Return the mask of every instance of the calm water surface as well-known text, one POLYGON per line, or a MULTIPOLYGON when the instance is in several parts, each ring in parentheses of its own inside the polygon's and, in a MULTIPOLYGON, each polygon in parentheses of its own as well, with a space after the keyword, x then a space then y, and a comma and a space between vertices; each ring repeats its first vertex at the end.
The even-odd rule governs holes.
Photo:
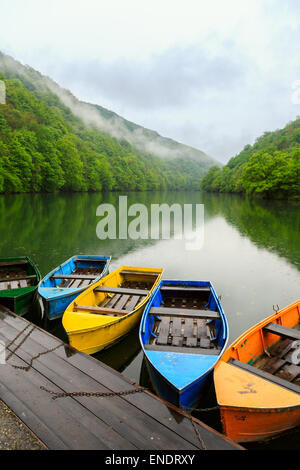
MULTIPOLYGON (((203 248, 198 251, 186 251, 186 242, 182 240, 98 240, 95 229, 99 220, 96 216, 96 208, 103 203, 118 205, 119 194, 16 195, 0 197, 0 257, 26 255, 35 261, 44 275, 69 257, 78 254, 112 255, 111 271, 123 265, 128 265, 164 268, 164 279, 210 280, 221 298, 223 307, 227 316, 230 330, 230 341, 236 339, 242 332, 273 313, 273 306, 285 307, 300 298, 300 204, 283 202, 250 201, 238 196, 200 194, 202 193, 128 193, 128 205, 138 203, 145 204, 150 209, 151 204, 205 204, 205 238, 203 248)), ((122 373, 140 383, 147 384, 147 377, 138 340, 138 332, 136 329, 118 345, 110 350, 100 353, 97 357, 122 373)), ((294 431, 287 436, 283 436, 267 444, 254 444, 248 448, 300 448, 300 432, 294 431)), ((215 412, 200 413, 195 412, 197 416, 220 431, 218 416, 215 412)), ((207 401, 207 405, 214 405, 213 391, 207 401)), ((61 336, 61 330, 58 325, 55 333, 61 336)))

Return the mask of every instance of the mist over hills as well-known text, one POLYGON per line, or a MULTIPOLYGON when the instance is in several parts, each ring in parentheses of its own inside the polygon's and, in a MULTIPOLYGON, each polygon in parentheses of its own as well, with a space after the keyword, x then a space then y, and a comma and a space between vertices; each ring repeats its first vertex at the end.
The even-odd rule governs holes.
POLYGON ((93 126, 113 137, 119 140, 123 139, 127 141, 132 147, 141 152, 155 155, 161 158, 171 159, 184 158, 192 159, 202 164, 203 168, 215 165, 221 165, 219 162, 207 155, 202 151, 160 135, 155 131, 140 126, 97 104, 92 104, 81 101, 74 96, 71 92, 61 87, 49 77, 44 76, 29 66, 25 66, 11 57, 0 52, 0 71, 10 78, 18 78, 22 77, 24 85, 32 91, 38 90, 43 91, 50 90, 57 95, 64 104, 71 109, 72 113, 84 121, 86 125, 93 126))

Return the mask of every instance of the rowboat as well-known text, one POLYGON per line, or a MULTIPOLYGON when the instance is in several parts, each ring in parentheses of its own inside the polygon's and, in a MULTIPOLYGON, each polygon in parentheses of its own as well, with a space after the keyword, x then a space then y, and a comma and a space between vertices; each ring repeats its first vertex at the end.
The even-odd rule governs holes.
POLYGON ((78 255, 69 259, 46 275, 38 287, 38 292, 43 302, 44 310, 44 315, 50 320, 56 319, 62 316, 67 307, 77 296, 91 285, 95 283, 108 274, 111 258, 103 256, 92 256, 78 255))
POLYGON ((210 282, 162 281, 159 285, 145 310, 140 327, 140 340, 144 353, 152 385, 156 393, 165 400, 187 411, 196 406, 212 381, 212 372, 226 347, 228 338, 228 327, 226 318, 219 300, 213 287, 210 282))
POLYGON ((0 258, 0 303, 8 308, 18 315, 23 316, 28 313, 37 287, 41 279, 41 275, 36 265, 27 257, 19 257, 15 258, 0 258))
POLYGON ((237 442, 247 442, 265 440, 278 435, 290 429, 300 425, 300 300, 274 314, 251 328, 238 339, 233 344, 225 353, 216 368, 214 374, 214 379, 217 399, 220 409, 224 432, 228 437, 237 442))
POLYGON ((69 338, 69 343, 77 350, 92 354, 108 348, 128 334, 132 328, 137 325, 152 294, 161 279, 163 270, 159 269, 128 267, 124 266, 110 274, 88 289, 69 305, 63 316, 63 326, 69 338))

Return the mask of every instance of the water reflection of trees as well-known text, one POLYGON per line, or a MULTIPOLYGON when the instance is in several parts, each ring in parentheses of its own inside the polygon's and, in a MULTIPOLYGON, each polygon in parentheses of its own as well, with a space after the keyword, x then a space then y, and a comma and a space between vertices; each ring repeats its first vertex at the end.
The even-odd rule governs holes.
POLYGON ((284 258, 300 269, 300 208, 299 203, 280 201, 255 200, 233 195, 224 195, 204 194, 205 212, 211 217, 222 215, 228 223, 238 229, 240 234, 250 239, 257 247, 266 249, 276 253, 284 258))
MULTIPOLYGON (((143 246, 155 245, 156 240, 98 240, 96 233, 96 227, 99 220, 96 216, 97 207, 102 203, 111 204, 117 208, 120 194, 116 193, 97 194, 79 193, 54 194, 43 194, 0 196, 0 256, 28 255, 37 263, 44 274, 67 258, 75 254, 98 254, 109 255, 116 259, 143 246)), ((160 204, 165 203, 171 205, 175 203, 184 204, 200 203, 198 192, 192 193, 181 193, 145 192, 145 193, 128 193, 128 207, 137 203, 145 205, 151 215, 151 204, 160 204)), ((117 234, 119 220, 117 216, 117 234)), ((151 220, 149 216, 149 229, 151 220)))
MULTIPOLYGON (((75 254, 97 254, 110 255, 117 259, 144 246, 156 245, 156 240, 99 240, 95 232, 99 220, 96 216, 96 209, 102 203, 112 204, 117 208, 120 194, 116 193, 101 194, 75 193, 71 194, 47 194, 0 196, 0 256, 29 255, 36 261, 44 274, 67 258, 75 254)), ((154 193, 128 193, 128 207, 135 203, 144 204, 151 214, 151 204, 180 204, 184 209, 184 204, 205 204, 205 216, 206 222, 219 215, 223 216, 229 224, 237 228, 242 235, 248 238, 257 246, 273 251, 289 260, 295 266, 300 267, 300 216, 299 205, 285 202, 249 200, 240 196, 228 195, 201 194, 197 192, 178 192, 154 193)))

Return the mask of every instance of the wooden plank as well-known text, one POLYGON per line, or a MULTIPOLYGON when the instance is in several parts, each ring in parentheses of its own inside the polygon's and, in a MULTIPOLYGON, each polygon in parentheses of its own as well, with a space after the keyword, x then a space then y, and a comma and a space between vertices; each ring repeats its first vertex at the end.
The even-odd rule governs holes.
POLYGON ((289 352, 292 347, 293 343, 293 340, 287 339, 280 341, 273 346, 271 347, 270 352, 272 356, 282 358, 289 352))
POLYGON ((186 318, 199 318, 216 320, 220 318, 219 312, 215 312, 208 310, 186 309, 174 308, 152 307, 150 311, 150 315, 167 316, 186 318))
POLYGON ((207 324, 205 320, 197 320, 197 334, 198 338, 203 338, 207 337, 207 324))
POLYGON ((95 275, 78 275, 73 274, 69 275, 55 275, 51 276, 51 279, 55 279, 60 280, 60 279, 65 280, 69 280, 67 279, 74 280, 93 280, 97 278, 99 276, 95 275))
POLYGON ((278 385, 284 388, 300 394, 300 386, 298 386, 276 376, 268 373, 248 364, 246 364, 234 359, 230 359, 229 362, 231 364, 246 371, 251 373, 268 381, 278 385))
POLYGON ((285 360, 275 357, 274 357, 270 359, 266 362, 266 364, 260 369, 271 374, 275 374, 283 367, 286 362, 285 360))
POLYGON ((294 340, 300 340, 300 331, 290 328, 285 327, 278 324, 272 323, 263 328, 264 332, 273 334, 286 338, 294 340))
POLYGON ((0 283, 5 282, 12 282, 24 280, 31 280, 36 279, 36 275, 31 275, 29 276, 16 276, 12 277, 0 278, 0 283))
POLYGON ((196 348, 198 344, 197 337, 194 332, 195 332, 195 328, 194 321, 193 319, 186 318, 188 319, 185 319, 184 330, 184 336, 186 339, 186 346, 196 348))
POLYGON ((104 266, 108 260, 99 259, 95 258, 76 258, 74 261, 75 263, 80 262, 90 262, 94 264, 95 263, 102 263, 104 266))
POLYGON ((198 342, 196 337, 190 337, 186 339, 186 347, 195 348, 198 346, 198 342))
POLYGON ((282 369, 282 371, 280 371, 280 377, 284 379, 290 381, 288 382, 293 382, 300 374, 300 367, 292 364, 286 364, 282 369))
POLYGON ((101 307, 85 306, 78 305, 74 304, 74 309, 77 310, 81 310, 96 314, 102 315, 103 314, 110 314, 123 316, 129 313, 131 313, 131 311, 125 310, 119 310, 112 308, 101 307))
POLYGON ((99 292, 110 293, 130 295, 146 296, 148 295, 150 291, 148 290, 136 289, 122 288, 110 287, 102 286, 94 289, 94 292, 99 292))
POLYGON ((210 292, 210 287, 208 286, 201 286, 197 287, 187 286, 161 286, 161 289, 159 289, 163 292, 171 292, 186 293, 190 292, 194 293, 201 292, 210 292))
MULTIPOLYGON (((62 415, 74 407, 79 416, 73 426, 78 426, 80 409, 78 404, 86 408, 85 417, 83 408, 81 418, 85 425, 93 428, 99 421, 98 428, 99 438, 106 442, 105 448, 118 449, 126 449, 126 444, 131 449, 143 448, 163 450, 165 447, 175 450, 181 446, 193 448, 196 446, 182 442, 182 438, 172 432, 163 425, 144 413, 133 405, 116 396, 104 399, 85 397, 79 397, 52 402, 51 396, 44 392, 44 402, 47 407, 49 415, 59 407, 62 415), (66 409, 62 411, 65 405, 66 409)), ((42 356, 35 362, 33 371, 48 377, 54 384, 48 384, 47 388, 51 390, 64 391, 70 390, 70 383, 72 383, 72 391, 80 391, 84 390, 105 393, 111 391, 86 374, 63 361, 55 354, 42 356)), ((28 363, 32 354, 40 353, 42 348, 29 339, 27 344, 22 345, 15 358, 15 363, 19 365, 28 363)), ((83 428, 77 431, 86 434, 81 438, 85 448, 94 448, 93 436, 83 428)), ((60 437, 64 432, 68 438, 65 429, 61 425, 60 437)), ((130 389, 128 385, 124 380, 123 390, 130 389)), ((101 375, 101 362, 96 368, 101 375)))
POLYGON ((183 346, 183 342, 182 327, 181 318, 174 317, 172 321, 172 346, 181 347, 183 346))
POLYGON ((189 318, 187 318, 185 319, 184 328, 184 337, 187 338, 193 338, 194 336, 194 323, 193 319, 189 318))
POLYGON ((89 286, 91 284, 91 280, 86 280, 82 281, 82 282, 80 286, 81 288, 85 288, 89 286))
POLYGON ((17 289, 19 288, 19 284, 18 281, 10 281, 11 283, 11 289, 17 289))
POLYGON ((126 310, 130 312, 133 311, 139 302, 140 296, 133 296, 126 307, 126 310))
MULTIPOLYGON (((118 295, 114 295, 111 299, 110 297, 109 303, 108 301, 105 305, 103 303, 103 307, 108 308, 114 308, 115 306, 115 305, 121 297, 121 294, 116 294, 118 295)), ((100 304, 99 306, 101 307, 102 305, 100 304)), ((107 299, 108 298, 104 299, 107 300, 107 299)))
POLYGON ((208 349, 196 348, 182 347, 182 348, 170 346, 155 344, 151 345, 145 345, 145 350, 154 351, 164 352, 177 353, 191 354, 204 355, 210 355, 219 356, 219 355, 221 351, 218 349, 208 349))
POLYGON ((162 319, 160 324, 159 327, 157 342, 158 345, 166 345, 168 344, 170 328, 170 318, 168 317, 166 317, 162 319))
POLYGON ((125 306, 130 298, 130 295, 121 295, 120 299, 119 300, 115 305, 115 309, 120 310, 122 310, 125 306))
POLYGON ((209 338, 207 337, 201 337, 200 340, 200 348, 209 349, 211 348, 211 342, 209 338))
MULTIPOLYGON (((140 449, 147 450, 149 445, 156 449, 202 449, 197 433, 199 432, 202 439, 209 450, 243 450, 243 448, 201 422, 155 396, 149 392, 145 392, 136 394, 109 399, 109 402, 125 402, 139 412, 141 417, 141 424, 138 428, 139 435, 145 439, 140 449), (167 431, 165 448, 160 445, 160 438, 163 434, 167 431), (149 419, 152 426, 148 430, 149 419)), ((39 367, 47 358, 48 370, 39 369, 43 375, 53 374, 53 383, 56 379, 55 375, 60 368, 56 363, 57 358, 61 359, 69 370, 69 374, 66 378, 68 390, 77 384, 85 384, 85 388, 92 389, 83 382, 85 376, 99 383, 109 391, 121 391, 135 388, 128 379, 104 364, 93 358, 77 351, 65 344, 65 348, 59 348, 55 353, 55 357, 51 354, 40 357, 34 364, 39 367)), ((78 431, 77 440, 64 431, 69 427, 53 419, 53 428, 50 429, 47 420, 43 421, 40 412, 45 410, 51 412, 52 406, 59 403, 60 399, 55 402, 44 392, 37 408, 34 402, 30 396, 27 403, 27 389, 23 394, 24 404, 21 397, 15 409, 27 425, 35 421, 36 433, 40 439, 44 431, 52 434, 52 449, 59 448, 53 441, 61 436, 68 441, 62 444, 68 448, 84 449, 81 442, 85 435, 85 431, 81 425, 86 423, 90 431, 96 422, 90 420, 86 413, 82 418, 76 421, 78 431), (29 410, 27 405, 31 405, 33 411, 29 410), (55 426, 59 426, 57 433, 55 426)), ((28 358, 40 351, 40 347, 51 348, 62 342, 51 335, 36 327, 29 339, 22 347, 28 347, 28 358), (39 349, 33 349, 31 339, 39 345, 39 349)), ((107 408, 107 400, 99 399, 91 398, 76 398, 87 410, 92 409, 101 416, 107 413, 111 414, 111 407, 107 408)), ((12 314, 7 315, 0 307, 1 319, 1 324, 8 324, 14 328, 13 338, 28 322, 12 314)), ((121 448, 118 440, 114 446, 115 433, 111 427, 92 433, 105 440, 103 444, 110 445, 112 449, 121 448)), ((62 408, 58 418, 65 418, 68 413, 73 411, 73 397, 61 400, 62 408)), ((128 425, 135 429, 135 419, 124 419, 123 406, 117 410, 119 423, 124 422, 127 437, 129 438, 128 425)), ((16 380, 14 375, 12 382, 6 389, 8 393, 8 400, 13 404, 15 397, 16 380)), ((4 388, 3 382, 7 375, 2 375, 0 382, 0 399, 4 388)), ((23 374, 16 372, 22 391, 23 383, 23 374)), ((36 383, 36 389, 42 384, 36 383)), ((100 444, 98 450, 102 448, 100 444)))
POLYGON ((172 319, 172 336, 179 337, 183 336, 182 335, 182 323, 180 318, 176 317, 172 319))
POLYGON ((20 260, 18 261, 1 261, 0 263, 0 267, 4 267, 9 266, 7 267, 14 266, 21 266, 30 264, 25 260, 20 260))
POLYGON ((162 274, 160 273, 153 273, 138 271, 127 271, 125 270, 120 273, 122 275, 132 275, 130 274, 137 276, 135 275, 151 277, 156 277, 162 274))
POLYGON ((82 280, 75 280, 72 284, 72 288, 76 289, 80 287, 81 285, 82 280))
MULTIPOLYGON (((41 347, 28 340, 26 348, 22 346, 17 355, 10 359, 9 364, 3 366, 0 390, 1 399, 18 414, 28 427, 51 449, 69 449, 100 450, 113 449, 117 446, 124 450, 131 449, 137 449, 137 447, 131 444, 130 439, 121 436, 108 424, 99 419, 90 409, 72 398, 53 401, 50 395, 40 389, 41 385, 49 390, 60 392, 68 390, 71 384, 82 378, 84 387, 84 373, 79 378, 73 370, 73 380, 70 376, 72 369, 66 365, 62 371, 57 362, 55 354, 51 354, 36 362, 34 367, 27 372, 18 371, 12 368, 10 364, 21 366, 27 366, 33 354, 41 353, 41 347), (55 364, 49 364, 52 359, 55 364), (45 367, 45 362, 50 365, 45 367), (65 377, 69 378, 69 383, 65 377), (3 387, 4 382, 7 387, 3 387)), ((107 402, 105 408, 109 408, 107 402)))

